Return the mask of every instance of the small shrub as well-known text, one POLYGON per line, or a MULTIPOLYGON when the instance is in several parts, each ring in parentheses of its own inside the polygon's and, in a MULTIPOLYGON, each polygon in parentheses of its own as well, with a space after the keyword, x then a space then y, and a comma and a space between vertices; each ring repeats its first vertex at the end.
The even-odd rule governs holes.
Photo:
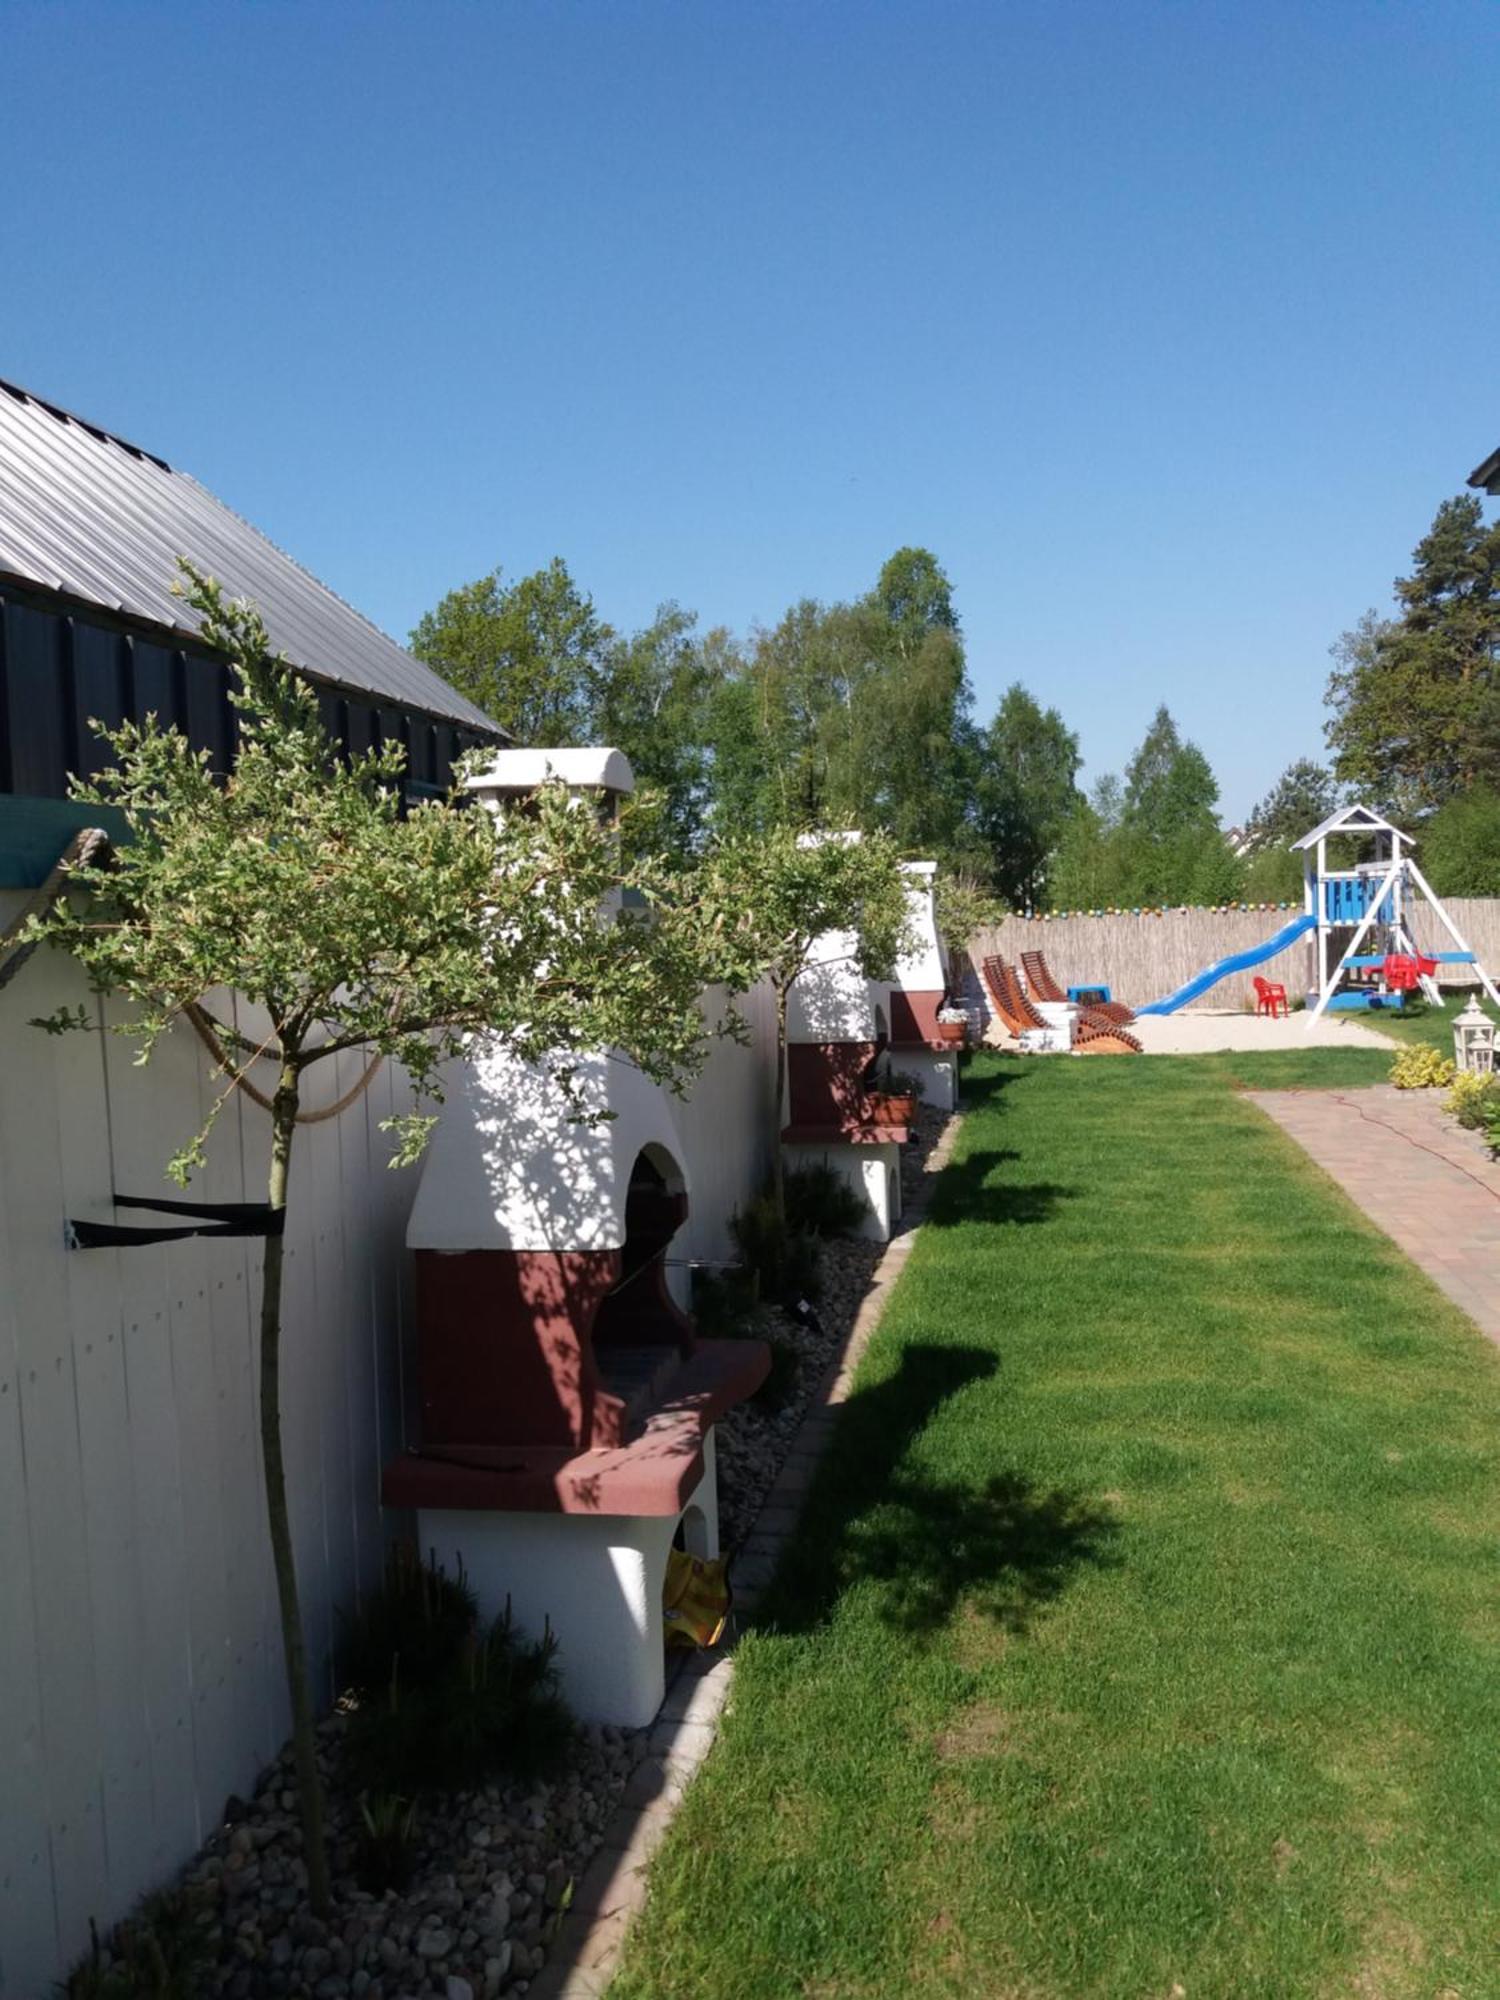
POLYGON ((925 1083, 922 1078, 912 1073, 891 1068, 878 1082, 878 1089, 886 1094, 913 1097, 919 1100, 925 1095, 925 1083))
POLYGON ((384 1695, 393 1682, 409 1689, 432 1685, 448 1676, 478 1624, 477 1600, 462 1573, 451 1579, 434 1559, 424 1563, 412 1542, 402 1542, 391 1549, 381 1585, 369 1596, 359 1613, 347 1622, 341 1662, 343 1683, 364 1701, 384 1695))
POLYGON ((785 1206, 789 1225, 795 1230, 823 1238, 833 1238, 848 1235, 859 1226, 864 1216, 865 1206, 857 1191, 827 1163, 818 1161, 785 1172, 785 1206))
POLYGON ((502 1772, 518 1780, 540 1776, 560 1763, 573 1734, 572 1720, 556 1690, 556 1640, 549 1631, 531 1642, 514 1630, 508 1609, 487 1631, 470 1630, 456 1658, 426 1682, 412 1683, 395 1674, 385 1688, 361 1701, 352 1718, 344 1749, 355 1779, 373 1793, 410 1795, 422 1790, 463 1788, 502 1772))
POLYGON ((197 2000, 203 1990, 211 1953, 201 1918, 207 1909, 202 1899, 183 1889, 171 1889, 148 1897, 133 1914, 118 1926, 103 1947, 91 1921, 91 1952, 56 1989, 62 2000, 197 2000))
POLYGON ((819 1283, 816 1239, 804 1230, 793 1228, 777 1211, 774 1199, 768 1194, 756 1198, 734 1216, 730 1225, 744 1265, 755 1276, 759 1297, 777 1304, 817 1296, 819 1283))
POLYGON ((360 1888, 379 1898, 388 1890, 403 1892, 410 1882, 416 1864, 413 1838, 416 1804, 398 1793, 365 1794, 360 1798, 360 1827, 356 1838, 354 1865, 360 1888))
POLYGON ((692 1313, 700 1336, 713 1339, 761 1337, 765 1315, 756 1275, 744 1266, 731 1266, 718 1271, 704 1269, 694 1270, 692 1278, 692 1313))
POLYGON ((1487 1130, 1491 1112, 1500 1107, 1500 1077, 1491 1074, 1481 1075, 1461 1071, 1454 1075, 1444 1107, 1463 1128, 1474 1130, 1487 1130))
POLYGON ((1452 1084, 1456 1073, 1456 1066, 1452 1057, 1430 1047, 1412 1047, 1401 1051, 1391 1066, 1388 1079, 1398 1089, 1442 1088, 1452 1084))

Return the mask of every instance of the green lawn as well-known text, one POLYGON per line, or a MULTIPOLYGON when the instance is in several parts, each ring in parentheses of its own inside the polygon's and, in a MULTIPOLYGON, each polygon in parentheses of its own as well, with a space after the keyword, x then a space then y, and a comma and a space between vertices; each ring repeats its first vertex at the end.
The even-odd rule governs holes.
MULTIPOLYGON (((1456 1016, 1467 1003, 1469 997, 1467 993, 1457 997, 1446 997, 1441 1006, 1433 1007, 1420 999, 1398 1013, 1374 1010, 1353 1017, 1400 1041, 1433 1046, 1450 1055, 1453 1051, 1453 1023, 1456 1016)), ((1494 1011, 1481 992, 1478 997, 1487 1014, 1494 1019, 1494 1011)))
POLYGON ((870 1351, 760 1628, 744 1639, 727 1723, 660 1855, 612 2000, 1172 2000, 1493 1997, 1500 1985, 1500 1357, 1232 1085, 1377 1082, 1383 1053, 1314 1050, 1291 1055, 1067 1062, 980 1056, 969 1073, 967 1119, 929 1220, 870 1351))

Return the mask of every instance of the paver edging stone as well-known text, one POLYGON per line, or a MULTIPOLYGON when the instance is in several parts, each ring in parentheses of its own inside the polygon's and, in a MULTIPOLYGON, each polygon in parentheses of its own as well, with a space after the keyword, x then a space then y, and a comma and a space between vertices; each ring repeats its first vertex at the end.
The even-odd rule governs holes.
MULTIPOLYGON (((732 1684, 733 1656, 704 1653, 691 1657, 674 1680, 650 1734, 648 1755, 638 1767, 594 1857, 578 1883, 543 1970, 529 1983, 528 2000, 601 2000, 615 1972, 631 1920, 646 1901, 648 1869, 693 1776, 713 1745, 732 1684)), ((894 1280, 905 1264, 938 1174, 949 1158, 962 1116, 955 1110, 927 1158, 925 1183, 904 1219, 908 1225, 885 1246, 844 1347, 832 1361, 741 1548, 735 1572, 736 1609, 753 1612, 796 1525, 818 1462, 826 1451, 840 1405, 847 1400, 857 1365, 886 1308, 894 1280)))

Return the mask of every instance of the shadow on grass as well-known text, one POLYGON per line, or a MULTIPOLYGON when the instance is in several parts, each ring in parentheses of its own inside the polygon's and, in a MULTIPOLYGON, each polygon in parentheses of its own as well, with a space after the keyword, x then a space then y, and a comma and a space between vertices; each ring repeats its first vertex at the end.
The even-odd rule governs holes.
POLYGON ((1012 1149, 997 1148, 974 1152, 943 1167, 922 1222, 938 1229, 976 1222, 999 1226, 1040 1224, 1050 1221, 1061 1203, 1078 1198, 1083 1190, 1055 1182, 1018 1182, 1002 1177, 1001 1170, 1022 1158, 1012 1149))
POLYGON ((895 1374, 855 1394, 841 1411, 834 1442, 764 1609, 765 1621, 787 1632, 807 1632, 825 1623, 842 1594, 874 1584, 880 1621, 918 1640, 939 1633, 966 1604, 1014 1635, 1025 1633, 1035 1612, 1059 1596, 1079 1566, 1107 1562, 1117 1525, 1112 1514, 1075 1490, 1044 1489, 1013 1469, 992 1469, 979 1485, 938 1477, 910 1460, 910 1449, 941 1406, 994 1375, 1000 1365, 994 1353, 973 1347, 910 1345, 895 1374))

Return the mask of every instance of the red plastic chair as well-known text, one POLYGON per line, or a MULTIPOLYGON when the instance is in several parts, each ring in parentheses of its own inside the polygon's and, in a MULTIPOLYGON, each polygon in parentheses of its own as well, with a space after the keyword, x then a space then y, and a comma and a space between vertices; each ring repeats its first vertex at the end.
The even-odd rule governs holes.
POLYGON ((1276 982, 1270 982, 1258 976, 1253 976, 1253 983, 1257 998, 1256 1015, 1267 1014, 1274 1020, 1279 1015, 1289 1016, 1289 1005, 1284 985, 1276 982))

